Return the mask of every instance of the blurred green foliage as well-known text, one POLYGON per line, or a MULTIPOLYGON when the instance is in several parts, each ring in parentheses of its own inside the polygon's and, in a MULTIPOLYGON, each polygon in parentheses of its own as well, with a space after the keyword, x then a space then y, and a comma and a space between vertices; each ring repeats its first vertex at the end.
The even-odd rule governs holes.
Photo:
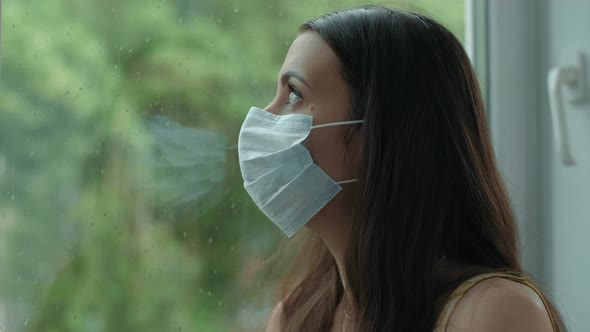
MULTIPOLYGON (((186 0, 87 0, 23 1, 2 2, 0 114, 0 331, 260 331, 272 305, 273 291, 284 267, 263 268, 263 261, 274 252, 282 237, 278 229, 265 219, 243 191, 235 146, 240 125, 250 105, 265 106, 274 96, 276 76, 286 52, 301 23, 307 19, 335 9, 365 4, 357 1, 319 0, 190 1, 186 0), (165 129, 171 124, 180 130, 169 137, 165 129), (158 118, 160 127, 149 127, 158 118)), ((460 38, 463 33, 463 1, 422 0, 405 3, 404 8, 423 9, 447 24, 460 38)))

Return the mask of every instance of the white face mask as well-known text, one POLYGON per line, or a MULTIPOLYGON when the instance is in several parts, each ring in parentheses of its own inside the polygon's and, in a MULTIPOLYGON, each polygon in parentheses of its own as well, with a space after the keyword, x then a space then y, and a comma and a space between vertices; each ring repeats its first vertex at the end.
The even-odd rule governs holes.
POLYGON ((252 106, 241 128, 238 143, 239 162, 244 183, 244 187, 260 210, 289 237, 296 233, 302 227, 332 199, 342 188, 339 184, 357 181, 354 179, 336 182, 314 163, 308 150, 301 144, 307 137, 312 129, 323 127, 363 123, 365 120, 338 122, 312 126, 313 116, 302 114, 276 115, 252 106))

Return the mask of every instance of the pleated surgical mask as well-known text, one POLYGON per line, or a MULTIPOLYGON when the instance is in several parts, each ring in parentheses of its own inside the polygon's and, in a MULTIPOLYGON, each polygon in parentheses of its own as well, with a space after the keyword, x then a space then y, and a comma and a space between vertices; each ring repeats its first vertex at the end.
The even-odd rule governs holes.
POLYGON ((309 152, 302 143, 308 136, 312 129, 333 126, 357 124, 365 122, 360 120, 329 123, 313 126, 313 116, 304 114, 276 115, 252 106, 240 130, 238 144, 239 162, 244 183, 244 187, 260 210, 290 238, 327 204, 342 188, 340 184, 358 181, 355 179, 336 181, 331 178, 313 161, 309 152))

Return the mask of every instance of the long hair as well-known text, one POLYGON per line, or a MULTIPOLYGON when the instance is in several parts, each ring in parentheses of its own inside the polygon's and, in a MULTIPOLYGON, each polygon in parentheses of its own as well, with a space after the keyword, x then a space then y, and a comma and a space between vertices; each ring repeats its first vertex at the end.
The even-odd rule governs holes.
MULTIPOLYGON (((519 260, 515 219, 504 184, 496 165, 479 88, 474 71, 460 42, 445 27, 423 15, 377 6, 337 11, 309 21, 302 25, 301 32, 312 31, 318 32, 339 58, 341 72, 351 90, 352 119, 365 119, 364 125, 350 128, 349 137, 359 135, 362 151, 358 175, 357 206, 354 212, 350 242, 344 258, 344 268, 354 309, 355 331, 432 331, 442 308, 451 291, 462 282, 479 273, 495 271, 523 273, 519 260)), ((282 331, 326 331, 330 329, 338 303, 343 295, 343 288, 334 259, 319 238, 313 237, 300 258, 309 268, 295 287, 284 288, 282 331)), ((557 312, 549 303, 549 312, 561 331, 565 331, 557 312)))

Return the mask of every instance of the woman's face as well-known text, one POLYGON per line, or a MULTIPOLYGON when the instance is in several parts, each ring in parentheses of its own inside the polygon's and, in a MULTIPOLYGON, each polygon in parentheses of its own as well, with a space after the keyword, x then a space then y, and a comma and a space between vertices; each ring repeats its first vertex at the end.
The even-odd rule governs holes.
MULTIPOLYGON (((318 33, 309 31, 299 35, 291 45, 278 76, 277 94, 271 104, 266 107, 266 111, 280 115, 296 113, 313 115, 313 125, 351 120, 351 103, 349 88, 340 72, 340 61, 329 46, 318 33)), ((309 151, 315 163, 320 167, 335 181, 347 180, 355 177, 352 171, 353 149, 349 148, 346 154, 345 138, 349 125, 338 126, 313 129, 308 137, 303 143, 309 151)), ((349 205, 344 197, 350 184, 343 184, 344 190, 331 201, 315 218, 322 214, 339 212, 351 212, 343 205, 349 205)))

